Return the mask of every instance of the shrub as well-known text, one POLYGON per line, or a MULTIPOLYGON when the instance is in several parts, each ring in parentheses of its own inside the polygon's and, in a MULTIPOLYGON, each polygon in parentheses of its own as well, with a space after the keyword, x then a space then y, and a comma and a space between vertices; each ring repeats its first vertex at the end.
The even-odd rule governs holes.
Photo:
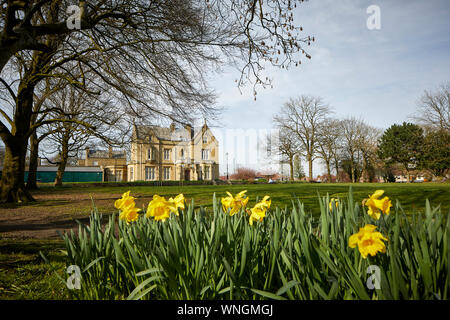
POLYGON ((236 180, 244 180, 255 179, 256 175, 256 171, 250 168, 246 168, 242 167, 236 170, 236 173, 235 173, 231 175, 231 179, 236 180))

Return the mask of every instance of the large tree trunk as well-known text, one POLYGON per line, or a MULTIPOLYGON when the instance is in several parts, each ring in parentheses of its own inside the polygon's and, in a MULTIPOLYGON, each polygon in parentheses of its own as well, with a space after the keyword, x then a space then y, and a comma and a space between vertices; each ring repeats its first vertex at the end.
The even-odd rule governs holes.
POLYGON ((30 201, 34 200, 29 192, 25 188, 24 177, 26 153, 27 149, 30 128, 31 112, 33 104, 33 97, 34 87, 30 84, 23 86, 19 86, 14 117, 14 124, 11 131, 2 135, 2 139, 5 144, 5 158, 1 182, 1 187, 0 202, 12 202, 17 203, 30 201))
POLYGON ((327 161, 326 164, 328 179, 327 183, 328 182, 330 183, 332 182, 331 169, 330 161, 327 161))
POLYGON ((313 179, 313 166, 312 155, 313 154, 309 153, 308 152, 307 157, 309 168, 309 178, 311 182, 313 179))
POLYGON ((54 184, 56 186, 62 186, 63 178, 68 158, 69 141, 70 137, 68 132, 65 132, 62 141, 61 145, 60 162, 59 162, 57 171, 54 184))
POLYGON ((0 48, 1 46, 0 55, 0 73, 8 62, 14 55, 18 50, 17 42, 15 43, 10 44, 4 43, 7 41, 0 41, 0 48))
POLYGON ((5 143, 5 154, 4 163, 1 181, 1 189, 0 202, 18 203, 22 202, 33 201, 31 194, 26 190, 24 180, 25 162, 25 158, 27 147, 27 140, 22 140, 16 137, 13 137, 11 143, 5 143))
MULTIPOLYGON (((32 121, 33 111, 33 102, 35 85, 43 76, 38 74, 45 73, 42 68, 55 51, 40 52, 34 51, 31 65, 25 72, 20 81, 16 97, 16 105, 12 127, 9 133, 3 130, 1 137, 7 150, 5 156, 5 160, 1 183, 1 189, 0 202, 11 202, 34 201, 31 195, 25 188, 24 178, 25 164, 25 159, 32 121)), ((19 50, 12 50, 11 52, 0 52, 0 71, 9 59, 9 54, 13 54, 19 50)))
POLYGON ((38 158, 38 154, 39 140, 38 140, 36 132, 34 132, 30 137, 30 158, 27 182, 26 187, 29 190, 37 189, 37 178, 38 158))
POLYGON ((292 157, 291 156, 289 160, 290 172, 290 180, 293 181, 294 181, 294 158, 292 157))
POLYGON ((352 156, 350 160, 350 164, 351 178, 351 182, 354 183, 356 182, 355 165, 354 164, 354 157, 352 156))

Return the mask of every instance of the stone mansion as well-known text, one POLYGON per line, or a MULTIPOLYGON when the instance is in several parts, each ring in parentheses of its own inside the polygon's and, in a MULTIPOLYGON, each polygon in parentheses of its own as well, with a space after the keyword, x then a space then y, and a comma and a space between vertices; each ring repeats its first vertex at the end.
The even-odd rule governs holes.
POLYGON ((178 127, 173 124, 169 127, 133 125, 130 157, 128 162, 124 153, 119 159, 117 154, 111 151, 105 152, 103 156, 94 158, 95 154, 91 151, 86 152, 85 159, 79 161, 78 166, 99 166, 104 169, 104 181, 154 181, 175 180, 179 181, 186 180, 213 180, 219 178, 219 144, 206 123, 197 129, 189 125, 178 127))
POLYGON ((134 126, 132 134, 131 157, 128 167, 128 181, 150 180, 211 180, 219 178, 218 150, 218 142, 206 124, 196 130, 192 126, 188 125, 178 128, 173 124, 168 128, 156 126, 134 126))

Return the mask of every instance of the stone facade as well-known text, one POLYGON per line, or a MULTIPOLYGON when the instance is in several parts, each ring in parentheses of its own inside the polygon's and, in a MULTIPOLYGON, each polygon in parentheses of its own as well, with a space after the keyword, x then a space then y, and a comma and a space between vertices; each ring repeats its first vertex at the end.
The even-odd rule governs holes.
POLYGON ((108 151, 100 150, 90 150, 89 148, 85 148, 84 159, 79 159, 76 166, 89 167, 93 167, 100 166, 103 170, 103 181, 127 181, 128 179, 127 160, 125 152, 121 151, 113 151, 111 146, 108 151))
POLYGON ((128 181, 154 181, 175 180, 179 181, 186 180, 214 180, 219 178, 219 147, 218 142, 208 127, 205 123, 201 128, 195 129, 188 124, 178 128, 173 124, 168 128, 156 126, 142 126, 134 125, 132 134, 131 157, 128 167, 128 181))

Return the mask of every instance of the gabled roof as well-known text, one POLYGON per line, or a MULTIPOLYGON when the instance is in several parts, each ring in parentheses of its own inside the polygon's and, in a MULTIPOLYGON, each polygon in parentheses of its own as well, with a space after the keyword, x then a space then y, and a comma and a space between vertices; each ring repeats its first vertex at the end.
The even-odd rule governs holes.
POLYGON ((205 131, 210 130, 205 121, 204 125, 200 127, 193 127, 187 123, 182 127, 163 127, 155 125, 138 125, 134 124, 133 129, 132 138, 134 141, 141 140, 149 141, 151 137, 155 137, 159 140, 172 141, 176 142, 187 141, 192 141, 194 140, 205 131))
POLYGON ((199 129, 195 128, 192 128, 190 133, 186 127, 176 128, 173 130, 169 127, 164 127, 153 125, 135 125, 134 127, 133 138, 137 140, 147 140, 151 137, 154 136, 160 140, 175 141, 183 141, 190 140, 198 133, 199 129))
POLYGON ((170 139, 171 135, 171 129, 169 128, 165 128, 157 126, 151 126, 135 125, 135 129, 136 139, 147 139, 152 136, 156 136, 158 139, 162 139, 166 140, 170 139))

